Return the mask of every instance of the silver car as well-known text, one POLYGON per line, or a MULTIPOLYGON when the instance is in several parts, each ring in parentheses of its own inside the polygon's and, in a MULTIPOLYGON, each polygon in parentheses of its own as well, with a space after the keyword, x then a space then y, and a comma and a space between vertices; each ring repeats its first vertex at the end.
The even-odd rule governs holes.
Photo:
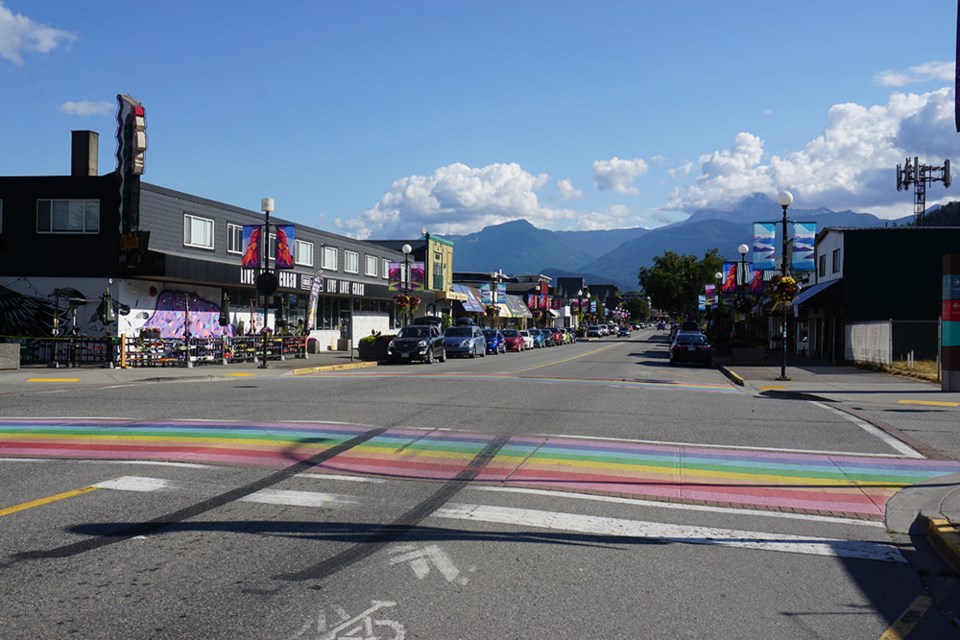
POLYGON ((445 331, 443 340, 447 356, 458 356, 476 358, 478 355, 483 358, 486 354, 487 343, 483 333, 479 327, 470 325, 458 325, 448 327, 445 331))

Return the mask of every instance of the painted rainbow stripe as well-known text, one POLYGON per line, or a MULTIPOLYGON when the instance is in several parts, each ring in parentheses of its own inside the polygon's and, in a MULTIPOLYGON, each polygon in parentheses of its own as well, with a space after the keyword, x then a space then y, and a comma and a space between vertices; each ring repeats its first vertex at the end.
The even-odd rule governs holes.
MULTIPOLYGON (((620 495, 630 497, 744 506, 750 508, 830 513, 850 517, 882 519, 885 502, 901 488, 940 476, 960 472, 960 463, 906 458, 811 454, 554 437, 514 436, 506 444, 476 478, 478 482, 620 495)), ((310 423, 153 422, 82 419, 1 419, 0 424, 0 456, 151 460, 225 464, 276 468, 302 461, 367 431, 369 427, 310 423)), ((411 479, 445 480, 456 477, 493 438, 490 434, 409 429, 392 429, 318 466, 324 470, 411 479)))

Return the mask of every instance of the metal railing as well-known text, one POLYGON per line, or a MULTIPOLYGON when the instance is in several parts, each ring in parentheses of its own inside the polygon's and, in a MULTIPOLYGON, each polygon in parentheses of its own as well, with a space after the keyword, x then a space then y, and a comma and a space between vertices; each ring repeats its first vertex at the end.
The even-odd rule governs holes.
MULTIPOLYGON (((204 337, 178 338, 163 338, 139 336, 100 337, 84 336, 35 338, 31 337, 0 336, 0 342, 20 344, 20 365, 44 365, 52 367, 107 366, 129 367, 188 366, 259 361, 263 355, 263 336, 242 336, 231 338, 204 337)), ((307 336, 269 336, 267 344, 267 360, 306 358, 307 336)))

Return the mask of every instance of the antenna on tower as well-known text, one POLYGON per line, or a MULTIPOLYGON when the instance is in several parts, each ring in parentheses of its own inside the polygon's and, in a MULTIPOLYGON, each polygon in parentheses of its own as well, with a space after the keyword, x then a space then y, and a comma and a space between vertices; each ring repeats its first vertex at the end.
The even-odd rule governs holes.
POLYGON ((952 182, 950 160, 946 159, 943 166, 921 165, 918 157, 914 157, 911 163, 911 158, 906 158, 904 165, 897 164, 897 191, 908 189, 912 185, 914 189, 914 225, 922 226, 925 212, 926 184, 941 180, 944 184, 945 188, 949 188, 952 182))

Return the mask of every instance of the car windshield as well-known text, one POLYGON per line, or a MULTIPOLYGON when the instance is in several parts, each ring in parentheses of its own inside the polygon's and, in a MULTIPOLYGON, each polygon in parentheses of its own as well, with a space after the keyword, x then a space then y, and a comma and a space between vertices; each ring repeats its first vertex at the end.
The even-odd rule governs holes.
POLYGON ((423 338, 429 336, 429 328, 424 326, 412 326, 403 328, 398 332, 398 337, 403 338, 423 338))
POLYGON ((483 333, 488 338, 497 336, 497 330, 493 329, 484 329, 483 333))
POLYGON ((691 345, 707 344, 707 340, 705 335, 697 333, 678 333, 676 339, 676 344, 691 345))
POLYGON ((518 331, 509 329, 503 331, 503 335, 506 337, 516 337, 519 335, 518 331))
POLYGON ((445 335, 448 337, 470 337, 472 334, 472 329, 465 327, 451 327, 446 330, 445 335))

